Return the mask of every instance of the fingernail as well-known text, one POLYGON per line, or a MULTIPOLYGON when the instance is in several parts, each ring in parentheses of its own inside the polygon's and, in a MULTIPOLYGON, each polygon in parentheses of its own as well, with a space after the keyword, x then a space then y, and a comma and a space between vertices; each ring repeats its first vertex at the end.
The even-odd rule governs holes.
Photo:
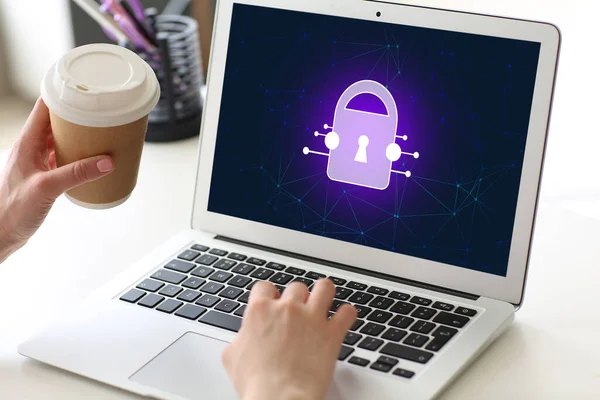
POLYGON ((97 167, 100 172, 109 172, 113 170, 113 161, 109 158, 105 158, 97 162, 97 167))

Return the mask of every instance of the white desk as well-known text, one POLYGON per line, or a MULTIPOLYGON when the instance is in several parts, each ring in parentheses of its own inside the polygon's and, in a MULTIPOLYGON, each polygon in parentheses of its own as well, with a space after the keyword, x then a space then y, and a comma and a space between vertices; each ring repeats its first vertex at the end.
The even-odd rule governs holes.
MULTIPOLYGON (((546 20, 558 23, 565 37, 544 185, 546 194, 540 206, 525 305, 517 314, 515 323, 441 396, 444 400, 487 399, 600 399, 600 290, 600 214, 598 207, 600 196, 597 161, 598 136, 596 126, 597 86, 597 63, 593 62, 590 48, 598 48, 591 38, 596 25, 594 12, 586 7, 593 1, 556 2, 545 0, 506 0, 499 2, 476 0, 454 0, 453 6, 467 10, 546 20)), ((189 224, 193 187, 197 139, 173 144, 146 146, 138 186, 131 199, 118 209, 101 212, 77 208, 63 198, 59 199, 43 227, 27 246, 0 266, 0 399, 15 400, 99 398, 109 400, 138 398, 132 395, 26 359, 17 354, 16 347, 30 335, 118 273, 146 252, 189 224)), ((422 0, 421 4, 443 7, 444 0, 422 0)))

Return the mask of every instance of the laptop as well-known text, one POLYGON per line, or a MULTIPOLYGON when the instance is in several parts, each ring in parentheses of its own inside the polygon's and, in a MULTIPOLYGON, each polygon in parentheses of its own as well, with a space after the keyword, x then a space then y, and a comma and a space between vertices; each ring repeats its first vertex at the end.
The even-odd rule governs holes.
POLYGON ((221 364, 221 352, 239 330, 252 286, 258 281, 271 281, 281 291, 296 280, 310 287, 320 278, 330 278, 337 286, 330 317, 342 303, 354 304, 359 314, 342 347, 327 399, 428 399, 436 396, 509 326, 523 298, 560 42, 559 29, 549 24, 396 4, 355 0, 221 0, 217 7, 191 226, 148 254, 51 326, 19 347, 20 354, 125 390, 158 399, 234 399, 238 398, 221 364))

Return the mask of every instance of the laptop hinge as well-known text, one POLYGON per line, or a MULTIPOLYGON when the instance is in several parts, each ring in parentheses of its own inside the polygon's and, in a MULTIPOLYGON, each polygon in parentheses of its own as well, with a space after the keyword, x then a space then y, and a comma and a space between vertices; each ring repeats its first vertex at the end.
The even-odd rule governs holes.
POLYGON ((356 273, 403 284, 419 288, 438 292, 471 300, 477 300, 480 296, 450 289, 445 288, 420 282, 364 269, 357 267, 333 262, 273 248, 218 235, 215 239, 256 249, 270 252, 284 256, 318 264, 350 272, 356 273))

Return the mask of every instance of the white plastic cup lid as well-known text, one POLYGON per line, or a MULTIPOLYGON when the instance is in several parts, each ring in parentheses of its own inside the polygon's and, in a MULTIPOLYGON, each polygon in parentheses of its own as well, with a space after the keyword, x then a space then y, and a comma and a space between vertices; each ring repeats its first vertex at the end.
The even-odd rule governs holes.
POLYGON ((147 115, 156 105, 160 97, 160 85, 152 68, 134 52, 119 46, 107 44, 92 44, 76 48, 63 55, 46 73, 41 85, 41 93, 43 99, 51 111, 63 119, 75 124, 93 127, 108 127, 124 125, 135 121, 147 115))

